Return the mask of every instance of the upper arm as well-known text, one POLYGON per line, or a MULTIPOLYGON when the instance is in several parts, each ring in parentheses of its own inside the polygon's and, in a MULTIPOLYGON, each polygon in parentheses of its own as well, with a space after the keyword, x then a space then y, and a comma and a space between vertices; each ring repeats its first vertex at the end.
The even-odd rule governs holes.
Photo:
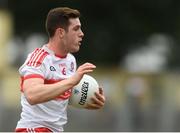
POLYGON ((24 81, 23 86, 22 84, 24 94, 28 102, 32 105, 36 104, 37 103, 37 99, 41 98, 40 97, 35 95, 39 94, 38 93, 43 91, 41 87, 38 87, 44 84, 44 80, 41 78, 30 78, 25 80, 24 81))
POLYGON ((34 88, 34 86, 44 84, 44 80, 41 78, 30 78, 25 80, 24 81, 23 86, 22 86, 25 93, 29 91, 31 91, 32 88, 34 88))
POLYGON ((21 90, 22 92, 27 91, 27 89, 29 90, 31 88, 35 85, 39 84, 43 84, 44 83, 44 79, 45 79, 48 72, 47 71, 47 66, 46 62, 48 62, 45 57, 39 64, 39 60, 33 60, 33 61, 32 63, 31 59, 32 61, 31 56, 28 56, 28 57, 25 62, 20 68, 19 71, 21 78, 21 90), (38 64, 38 66, 34 66, 33 64, 38 64))

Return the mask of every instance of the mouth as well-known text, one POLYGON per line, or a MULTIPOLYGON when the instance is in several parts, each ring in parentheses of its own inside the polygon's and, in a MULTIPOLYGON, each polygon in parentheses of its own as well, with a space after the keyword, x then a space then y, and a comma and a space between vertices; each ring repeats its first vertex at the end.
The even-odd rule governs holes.
POLYGON ((78 43, 80 46, 82 42, 82 41, 81 39, 78 43))

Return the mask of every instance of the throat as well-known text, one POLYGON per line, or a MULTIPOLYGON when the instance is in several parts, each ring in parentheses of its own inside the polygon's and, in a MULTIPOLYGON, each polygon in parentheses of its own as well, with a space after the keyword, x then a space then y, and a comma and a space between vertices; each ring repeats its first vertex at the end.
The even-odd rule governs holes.
POLYGON ((55 56, 61 58, 66 58, 67 54, 68 53, 64 51, 66 50, 63 50, 57 46, 50 43, 47 44, 48 49, 49 49, 54 52, 55 56))

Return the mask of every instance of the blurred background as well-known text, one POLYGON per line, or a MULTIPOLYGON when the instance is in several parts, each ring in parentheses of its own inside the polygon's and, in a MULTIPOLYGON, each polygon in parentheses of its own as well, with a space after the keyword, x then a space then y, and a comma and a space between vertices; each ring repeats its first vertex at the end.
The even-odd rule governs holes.
POLYGON ((97 80, 104 89, 107 100, 104 109, 93 111, 85 110, 81 110, 71 107, 68 108, 68 115, 69 119, 68 123, 65 127, 65 131, 87 131, 91 132, 96 131, 108 132, 135 131, 180 131, 179 121, 180 123, 180 62, 179 57, 180 45, 180 0, 115 0, 111 1, 107 0, 91 0, 87 1, 83 0, 70 1, 66 0, 31 0, 27 1, 23 0, 0 0, 0 94, 0 131, 5 132, 9 132, 14 131, 16 124, 20 117, 21 108, 20 101, 20 78, 18 74, 18 69, 26 58, 27 54, 37 47, 41 47, 43 44, 47 43, 48 39, 45 29, 45 21, 48 11, 52 8, 62 6, 67 6, 73 8, 79 9, 82 15, 81 19, 82 29, 85 35, 80 52, 75 54, 78 64, 83 63, 87 61, 96 64, 97 68, 92 74, 97 80))

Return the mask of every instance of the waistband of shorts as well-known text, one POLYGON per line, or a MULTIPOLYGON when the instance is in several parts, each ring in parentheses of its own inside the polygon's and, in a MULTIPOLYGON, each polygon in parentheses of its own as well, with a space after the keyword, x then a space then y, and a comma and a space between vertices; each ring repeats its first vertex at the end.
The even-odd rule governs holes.
POLYGON ((37 127, 35 128, 17 128, 16 127, 15 132, 24 132, 31 133, 44 132, 54 132, 49 129, 50 128, 44 127, 37 127))

